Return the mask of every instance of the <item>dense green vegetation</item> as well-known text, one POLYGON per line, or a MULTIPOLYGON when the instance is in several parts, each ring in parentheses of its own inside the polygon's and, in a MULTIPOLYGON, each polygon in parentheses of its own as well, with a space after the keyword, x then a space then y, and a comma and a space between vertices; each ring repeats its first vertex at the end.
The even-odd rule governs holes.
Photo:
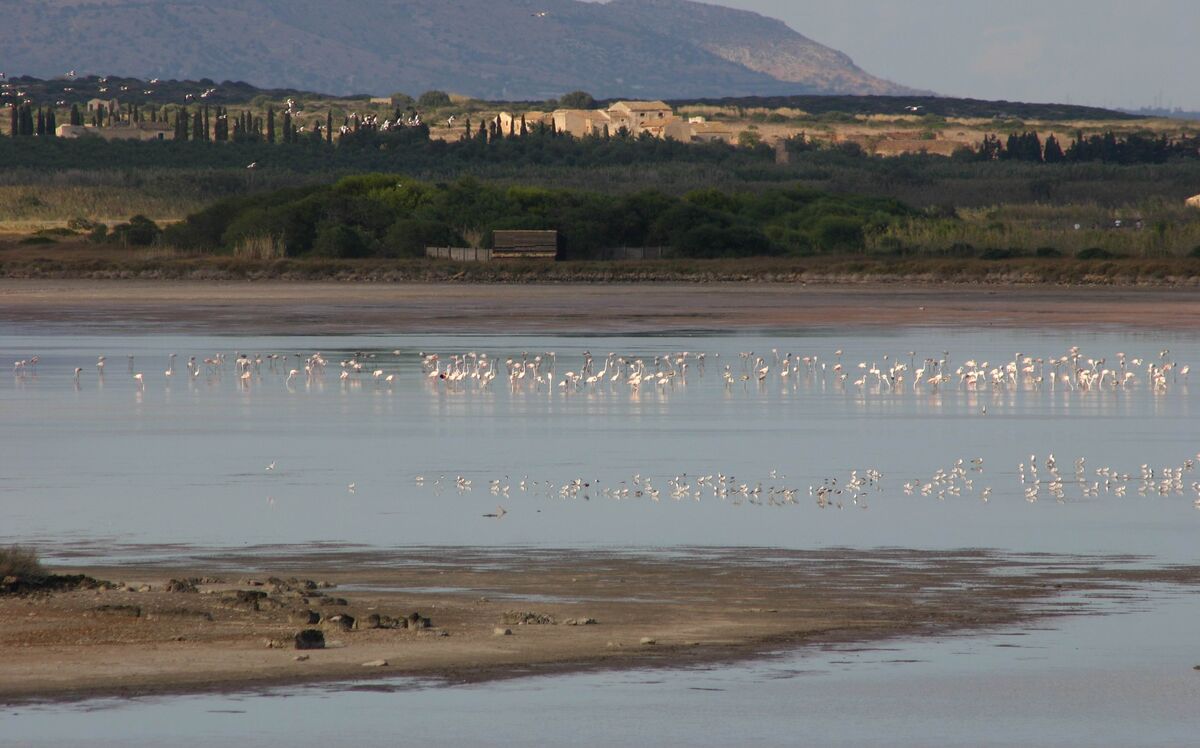
POLYGON ((994 136, 986 136, 976 149, 963 148, 955 157, 962 159, 987 161, 1006 160, 1021 161, 1051 165, 1069 163, 1099 162, 1130 165, 1137 164, 1161 164, 1171 161, 1200 160, 1200 136, 1184 135, 1171 139, 1164 134, 1140 133, 1118 136, 1111 132, 1086 136, 1080 131, 1066 148, 1051 134, 1043 144, 1037 132, 1011 133, 1005 142, 994 136))
POLYGON ((386 132, 363 128, 330 145, 322 134, 301 133, 290 139, 281 131, 278 144, 256 139, 215 143, 200 139, 154 141, 107 141, 97 138, 0 138, 0 163, 9 168, 58 169, 244 168, 253 162, 259 168, 281 168, 295 171, 368 170, 405 171, 424 169, 450 170, 477 164, 592 166, 675 162, 708 163, 769 164, 774 156, 770 148, 739 149, 720 143, 690 144, 644 136, 577 139, 543 130, 530 132, 524 137, 487 133, 477 124, 470 139, 451 142, 428 138, 428 130, 422 126, 397 128, 386 132))
POLYGON ((890 199, 837 196, 796 187, 766 189, 756 193, 698 190, 679 197, 652 190, 617 195, 526 187, 501 187, 466 178, 449 183, 426 184, 394 175, 373 174, 346 178, 331 186, 300 188, 224 200, 166 229, 164 243, 185 250, 215 250, 256 256, 419 257, 429 245, 488 246, 496 229, 553 229, 559 232, 562 259, 587 259, 615 246, 664 246, 677 257, 717 257, 852 252, 864 250, 867 236, 917 212, 890 199))

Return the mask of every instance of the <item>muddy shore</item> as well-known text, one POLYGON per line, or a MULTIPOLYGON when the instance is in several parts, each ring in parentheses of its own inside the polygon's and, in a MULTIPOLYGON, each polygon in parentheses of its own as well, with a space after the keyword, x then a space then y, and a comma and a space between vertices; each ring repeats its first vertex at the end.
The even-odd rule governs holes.
POLYGON ((880 328, 906 326, 960 327, 1119 327, 1139 329, 1195 329, 1200 323, 1200 290, 1015 286, 1001 289, 971 286, 773 284, 769 283, 556 285, 552 284, 358 284, 342 283, 28 280, 0 280, 0 323, 13 328, 55 325, 93 332, 138 330, 178 332, 195 331, 250 334, 537 332, 614 333, 820 329, 834 327, 880 328))
POLYGON ((222 691, 293 684, 409 676, 459 682, 591 669, 717 663, 804 646, 989 628, 1088 609, 1078 596, 1123 599, 1133 583, 1200 584, 1200 568, 1149 569, 1119 559, 1064 556, 1009 556, 982 552, 717 550, 704 549, 671 554, 456 548, 403 551, 335 551, 316 554, 220 555, 179 563, 55 567, 118 583, 110 588, 0 595, 0 703, 180 692, 222 691), (293 637, 304 629, 321 630, 326 648, 297 651, 293 637))

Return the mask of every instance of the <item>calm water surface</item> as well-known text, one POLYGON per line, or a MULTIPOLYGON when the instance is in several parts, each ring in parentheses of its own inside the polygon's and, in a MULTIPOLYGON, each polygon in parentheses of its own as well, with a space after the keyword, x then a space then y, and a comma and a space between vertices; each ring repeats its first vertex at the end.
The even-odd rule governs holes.
POLYGON ((1017 352, 1049 359, 1079 345, 1082 358, 1138 357, 1200 362, 1197 338, 1108 333, 1064 335, 1014 331, 981 333, 936 331, 889 335, 639 338, 480 337, 286 338, 0 336, 0 350, 12 360, 40 357, 36 373, 0 383, 2 541, 29 540, 73 550, 165 543, 206 549, 326 541, 382 546, 482 544, 669 546, 673 545, 988 547, 1025 551, 1149 553, 1172 561, 1197 558, 1196 472, 1183 473, 1180 493, 1138 492, 1140 471, 1181 467, 1200 450, 1192 393, 1182 378, 1157 394, 1142 380, 1126 392, 1008 388, 971 392, 956 386, 899 393, 851 384, 867 365, 950 354, 951 370, 969 360, 1000 366, 1017 352), (560 374, 577 369, 585 349, 602 359, 609 351, 644 359, 674 351, 708 352, 703 377, 695 364, 670 387, 609 385, 571 393, 510 389, 502 376, 486 389, 432 383, 421 373, 419 351, 448 354, 479 350, 500 359, 555 350, 560 374), (331 362, 322 381, 284 386, 287 364, 263 371, 243 387, 229 363, 222 374, 189 379, 182 370, 185 358, 218 353, 322 353, 331 362), (849 380, 782 385, 775 365, 765 384, 740 381, 742 351, 772 357, 771 348, 834 363, 837 349, 849 380), (761 490, 762 505, 715 498, 671 500, 668 480, 720 474, 761 490), (883 478, 857 506, 844 494, 843 509, 819 508, 808 488, 873 470, 883 478), (904 483, 929 483, 937 471, 979 458, 984 470, 970 473, 974 491, 905 495, 904 483), (368 375, 342 383, 337 362, 367 352, 367 369, 396 375, 390 386, 368 375), (611 498, 605 490, 634 487, 634 475, 651 479, 663 498, 611 498), (1037 454, 1043 489, 1031 504, 1017 470, 1037 454), (1132 476, 1124 497, 1105 489, 1100 467, 1132 476), (1050 494, 1044 460, 1053 452, 1065 484, 1058 499, 1050 494), (771 487, 796 489, 795 503, 772 507, 765 497, 771 487), (1102 483, 1098 496, 1086 495, 1074 481, 1079 457, 1088 483, 1102 483), (592 486, 564 499, 557 489, 576 478, 592 486), (163 376, 170 352, 180 353, 174 378, 163 376), (139 391, 128 369, 130 354, 146 385, 139 391), (499 504, 509 513, 500 522, 482 519, 499 504), (109 358, 102 382, 93 366, 99 354, 109 358), (721 374, 727 363, 739 378, 727 388, 721 374), (494 479, 509 487, 507 498, 489 489, 494 479), (473 481, 469 491, 455 488, 458 475, 473 481), (77 388, 71 382, 75 366, 85 368, 77 388))
MULTIPOLYGON (((387 548, 421 545, 671 548, 688 546, 986 548, 1025 551, 1140 554, 1156 562, 1200 561, 1195 460, 1200 443, 1189 382, 1173 371, 1157 392, 1146 380, 1145 362, 1200 363, 1200 338, 1192 335, 1020 330, 666 337, 432 336, 226 338, 217 336, 29 334, 0 327, 0 351, 12 361, 39 356, 38 366, 0 380, 0 543, 33 542, 60 559, 126 559, 194 554, 321 542, 387 548), (645 359, 682 350, 693 354, 689 372, 663 387, 510 388, 502 375, 488 388, 429 381, 418 352, 450 354, 482 351, 499 360, 555 351, 558 372, 579 371, 582 352, 645 359), (951 371, 971 360, 1000 366, 1021 354, 1046 358, 1066 355, 1071 346, 1115 369, 1118 351, 1143 361, 1130 388, 1083 391, 1059 386, 910 387, 854 386, 866 365, 949 356, 951 371), (322 380, 285 385, 287 364, 265 365, 243 385, 231 366, 192 379, 182 371, 187 357, 237 352, 309 355, 319 350, 331 362, 322 380), (840 386, 832 373, 783 383, 771 349, 843 365, 848 377, 840 386), (882 476, 856 500, 847 492, 822 508, 808 490, 836 479, 843 488, 853 472, 882 476), (721 497, 697 488, 696 477, 721 474, 760 492, 721 497), (742 380, 742 351, 764 356, 772 370, 763 384, 742 380), (340 381, 338 361, 363 353, 367 374, 340 381), (949 493, 933 477, 960 461, 965 475, 949 493), (1044 462, 1053 452, 1063 484, 1056 495, 1044 462), (1043 483, 1032 496, 1027 472, 1033 454, 1043 483), (636 495, 635 476, 660 490, 660 499, 636 495), (178 353, 175 377, 163 376, 171 352, 178 353), (375 368, 396 376, 390 385, 369 375, 375 368), (102 381, 93 366, 98 355, 108 356, 102 381), (137 387, 127 356, 146 381, 137 387), (673 498, 671 480, 690 491, 673 498), (693 356, 707 353, 703 374, 693 356)), ((197 697, 10 710, 0 720, 0 744, 199 745, 235 736, 245 745, 319 745, 349 736, 359 745, 385 745, 410 736, 430 745, 526 743, 531 721, 548 743, 589 744, 601 733, 615 744, 1188 745, 1199 735, 1195 597, 1159 590, 1150 603, 1117 615, 1061 619, 1049 630, 899 643, 894 651, 809 653, 718 670, 582 675, 449 688, 417 683, 393 693, 314 689, 251 696, 197 697)))

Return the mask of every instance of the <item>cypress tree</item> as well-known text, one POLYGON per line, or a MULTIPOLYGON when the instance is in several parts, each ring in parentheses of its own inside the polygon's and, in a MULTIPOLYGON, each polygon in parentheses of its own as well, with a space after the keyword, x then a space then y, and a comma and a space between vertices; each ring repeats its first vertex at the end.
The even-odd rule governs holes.
POLYGON ((282 142, 287 144, 292 142, 292 121, 290 112, 285 112, 283 116, 283 129, 282 142))
POLYGON ((22 119, 22 134, 28 137, 32 137, 35 133, 34 118, 31 104, 26 104, 24 108, 22 119))
POLYGON ((203 140, 208 141, 210 139, 212 131, 210 127, 210 112, 209 108, 206 104, 203 109, 203 140))
POLYGON ((46 133, 48 137, 57 137, 57 128, 56 115, 54 109, 51 108, 47 110, 46 121, 46 133))
POLYGON ((332 127, 333 122, 332 117, 332 112, 331 110, 327 112, 326 125, 326 143, 331 146, 333 142, 332 127))
POLYGON ((45 135, 45 129, 46 125, 45 116, 42 108, 40 106, 37 110, 36 121, 36 135, 40 137, 45 135))
POLYGON ((528 129, 524 112, 521 116, 521 122, 520 133, 521 137, 525 137, 528 133, 528 129))
POLYGON ((70 114, 70 124, 73 126, 78 126, 83 124, 81 115, 77 104, 72 104, 70 114))
POLYGON ((18 138, 20 129, 18 109, 15 105, 10 105, 10 136, 14 138, 18 138))
POLYGON ((203 113, 199 109, 193 116, 191 139, 195 141, 201 141, 205 139, 203 113))
POLYGON ((1065 155, 1059 143, 1054 135, 1049 135, 1045 141, 1044 152, 1044 162, 1048 164, 1059 163, 1065 161, 1065 155))
POLYGON ((465 121, 465 135, 464 140, 470 140, 472 136, 472 130, 470 117, 468 116, 465 121))
POLYGON ((275 115, 272 107, 268 107, 266 117, 266 135, 268 143, 273 144, 276 142, 275 122, 275 115))

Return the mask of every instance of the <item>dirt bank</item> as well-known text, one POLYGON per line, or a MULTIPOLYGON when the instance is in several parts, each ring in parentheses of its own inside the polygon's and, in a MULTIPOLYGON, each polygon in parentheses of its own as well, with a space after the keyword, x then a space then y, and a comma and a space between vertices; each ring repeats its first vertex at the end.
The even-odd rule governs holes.
POLYGON ((706 550, 666 555, 518 549, 502 550, 460 548, 386 552, 335 551, 312 555, 216 556, 179 566, 166 564, 70 569, 122 583, 118 587, 0 596, 0 702, 210 690, 405 675, 465 681, 547 672, 724 661, 802 645, 991 627, 1077 609, 1062 602, 1063 591, 1127 598, 1127 583, 1161 582, 1194 585, 1200 581, 1198 569, 1137 570, 1116 560, 1072 557, 1007 557, 981 552, 706 550), (294 649, 294 635, 305 628, 322 630, 327 648, 302 651, 294 649), (169 581, 193 579, 169 591, 169 581))
POLYGON ((1195 329, 1200 323, 1200 290, 1115 288, 926 286, 918 285, 812 285, 756 283, 680 284, 376 284, 267 282, 251 283, 152 281, 0 280, 0 322, 11 326, 58 324, 86 330, 214 331, 249 334, 455 332, 631 332, 801 329, 819 327, 893 327, 897 326, 1120 327, 1151 329, 1195 329))

